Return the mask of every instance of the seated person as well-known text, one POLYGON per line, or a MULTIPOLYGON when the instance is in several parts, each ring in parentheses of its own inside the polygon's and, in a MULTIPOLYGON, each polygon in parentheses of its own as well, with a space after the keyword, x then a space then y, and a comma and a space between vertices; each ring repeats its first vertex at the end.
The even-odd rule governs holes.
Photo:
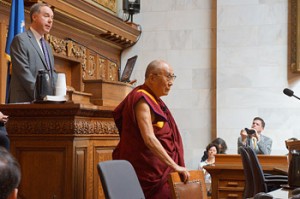
POLYGON ((205 181, 208 194, 209 196, 211 193, 211 177, 210 175, 203 167, 207 165, 211 165, 215 163, 215 156, 219 151, 218 145, 214 144, 215 143, 211 143, 206 147, 206 151, 208 155, 208 156, 207 160, 203 161, 200 162, 199 166, 199 170, 202 170, 204 172, 205 176, 205 181))
MULTIPOLYGON (((227 145, 225 141, 221 138, 217 138, 215 139, 210 143, 216 144, 218 146, 219 150, 218 154, 225 154, 227 149, 227 145)), ((207 161, 208 155, 206 150, 205 150, 203 155, 201 159, 201 162, 204 162, 206 159, 207 161)))
POLYGON ((263 129, 264 131, 265 123, 263 119, 259 117, 255 117, 253 120, 251 128, 247 129, 246 128, 241 130, 240 135, 238 139, 238 150, 240 146, 250 146, 256 153, 257 154, 262 154, 269 155, 271 152, 272 143, 272 139, 268 137, 263 135, 262 133, 263 129))
POLYGON ((10 143, 9 139, 7 135, 7 130, 6 132, 5 124, 8 120, 8 116, 3 114, 4 113, 0 112, 0 146, 5 147, 9 152, 10 148, 10 143))
POLYGON ((18 186, 19 186, 20 181, 21 177, 20 168, 18 163, 15 159, 5 148, 1 147, 0 148, 0 199, 17 199, 18 186))

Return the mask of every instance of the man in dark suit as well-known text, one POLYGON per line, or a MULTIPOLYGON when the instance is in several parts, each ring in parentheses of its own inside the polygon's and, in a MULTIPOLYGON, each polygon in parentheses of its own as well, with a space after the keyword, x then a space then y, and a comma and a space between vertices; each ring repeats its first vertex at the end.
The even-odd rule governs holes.
POLYGON ((17 35, 13 40, 11 46, 12 75, 10 87, 9 103, 30 102, 34 100, 34 95, 36 78, 39 70, 48 70, 52 83, 53 90, 54 90, 57 77, 57 75, 54 69, 54 59, 51 48, 48 42, 41 43, 40 39, 44 39, 44 35, 50 32, 53 22, 53 18, 54 14, 49 5, 42 3, 36 3, 31 7, 30 12, 30 17, 31 23, 30 28, 26 31, 22 33, 17 35))

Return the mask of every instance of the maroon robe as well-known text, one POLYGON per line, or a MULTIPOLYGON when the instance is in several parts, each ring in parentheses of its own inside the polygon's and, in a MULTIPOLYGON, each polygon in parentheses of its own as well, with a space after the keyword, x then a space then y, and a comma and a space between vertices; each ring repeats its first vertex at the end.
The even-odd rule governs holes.
POLYGON ((142 98, 147 102, 150 108, 155 115, 156 121, 152 122, 155 135, 171 158, 180 166, 184 166, 183 147, 181 137, 173 117, 167 107, 161 99, 155 97, 151 90, 146 85, 142 85, 135 88, 118 106, 114 111, 113 114, 115 122, 120 134, 120 141, 113 153, 113 159, 124 159, 129 161, 134 167, 144 192, 147 199, 155 199, 153 198, 162 199, 171 198, 171 193, 167 181, 168 174, 174 170, 164 163, 155 155, 150 150, 145 144, 141 135, 134 110, 134 108, 138 101, 142 98))

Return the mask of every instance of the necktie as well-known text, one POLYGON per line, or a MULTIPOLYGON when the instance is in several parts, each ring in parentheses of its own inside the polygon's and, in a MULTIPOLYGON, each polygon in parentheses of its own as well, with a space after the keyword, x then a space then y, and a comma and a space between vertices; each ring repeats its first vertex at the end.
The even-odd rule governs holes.
POLYGON ((252 139, 253 145, 253 149, 256 149, 257 144, 257 140, 254 136, 252 139))
POLYGON ((46 45, 44 38, 42 37, 40 40, 41 44, 45 59, 48 71, 49 69, 50 71, 50 75, 52 72, 50 62, 49 55, 46 45))

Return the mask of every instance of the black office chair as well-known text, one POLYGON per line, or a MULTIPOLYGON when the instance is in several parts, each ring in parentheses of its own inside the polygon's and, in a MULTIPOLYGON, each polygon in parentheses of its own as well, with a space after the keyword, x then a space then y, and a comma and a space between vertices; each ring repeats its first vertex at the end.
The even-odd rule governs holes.
POLYGON ((97 164, 98 173, 100 178, 105 196, 106 199, 145 199, 145 197, 135 171, 131 163, 125 160, 111 160, 109 161, 101 162, 97 164))
POLYGON ((249 155, 245 148, 242 146, 238 148, 240 149, 239 150, 242 160, 243 167, 245 179, 245 186, 243 194, 243 198, 250 198, 254 196, 254 191, 253 186, 254 188, 254 183, 253 170, 249 155))
POLYGON ((249 155, 251 162, 253 170, 254 188, 254 194, 256 194, 260 192, 267 192, 278 189, 282 186, 279 185, 288 184, 288 181, 287 176, 277 175, 272 175, 265 177, 263 170, 259 161, 257 155, 254 150, 250 147, 247 147, 245 148, 249 155))
POLYGON ((275 198, 271 195, 267 193, 261 192, 259 193, 258 193, 252 198, 255 199, 273 199, 275 198))

